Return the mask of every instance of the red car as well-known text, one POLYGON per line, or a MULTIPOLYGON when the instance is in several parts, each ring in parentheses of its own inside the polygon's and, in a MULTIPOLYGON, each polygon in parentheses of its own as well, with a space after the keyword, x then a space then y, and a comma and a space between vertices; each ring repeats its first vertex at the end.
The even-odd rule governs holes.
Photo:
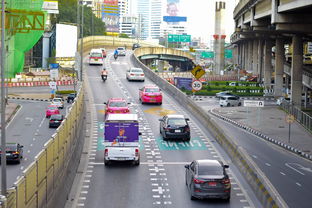
POLYGON ((129 106, 127 105, 131 103, 127 103, 125 99, 121 98, 112 98, 108 100, 108 102, 103 103, 106 104, 105 109, 105 117, 108 114, 120 113, 122 114, 126 113, 130 113, 129 106))
POLYGON ((57 106, 55 105, 49 105, 46 110, 46 118, 48 118, 52 115, 56 114, 60 114, 60 112, 57 106))
POLYGON ((160 106, 162 103, 162 93, 159 87, 158 87, 154 85, 147 85, 149 86, 145 86, 139 90, 139 99, 142 104, 145 103, 158 103, 160 106))

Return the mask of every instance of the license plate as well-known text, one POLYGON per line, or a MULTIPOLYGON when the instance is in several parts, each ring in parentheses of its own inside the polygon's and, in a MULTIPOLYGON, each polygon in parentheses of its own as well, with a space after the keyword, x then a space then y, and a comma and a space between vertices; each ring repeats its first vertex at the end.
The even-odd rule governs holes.
POLYGON ((175 132, 180 133, 182 131, 180 130, 175 130, 175 132))
POLYGON ((59 121, 55 121, 55 123, 59 123, 59 121))
POLYGON ((98 59, 93 59, 96 61, 98 61, 98 59))
POLYGON ((10 156, 11 154, 10 153, 6 153, 6 156, 10 156))
POLYGON ((151 102, 156 102, 156 99, 150 99, 151 102))
POLYGON ((215 187, 216 186, 216 182, 208 182, 208 185, 211 186, 215 187))
POLYGON ((120 113, 120 111, 115 111, 115 113, 120 113))

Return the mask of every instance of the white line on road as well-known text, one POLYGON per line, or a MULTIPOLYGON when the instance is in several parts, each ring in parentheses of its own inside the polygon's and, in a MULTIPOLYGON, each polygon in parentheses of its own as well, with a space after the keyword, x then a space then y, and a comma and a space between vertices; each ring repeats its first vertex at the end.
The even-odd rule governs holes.
MULTIPOLYGON (((39 128, 41 128, 41 125, 42 127, 44 120, 47 118, 44 117, 39 125, 39 128)), ((36 130, 39 131, 39 129, 36 130)))
POLYGON ((306 175, 305 174, 291 166, 287 163, 285 163, 286 166, 292 169, 302 175, 306 175))
POLYGON ((264 164, 270 167, 272 165, 268 163, 266 163, 264 164))
POLYGON ((286 174, 282 172, 279 173, 285 176, 286 174))
POLYGON ((297 185, 301 187, 302 185, 300 183, 296 182, 296 186, 297 185))
MULTIPOLYGON (((141 162, 140 165, 185 165, 191 163, 189 162, 141 162)), ((103 163, 101 162, 102 163, 98 162, 91 162, 88 164, 93 165, 104 165, 104 161, 103 163)))

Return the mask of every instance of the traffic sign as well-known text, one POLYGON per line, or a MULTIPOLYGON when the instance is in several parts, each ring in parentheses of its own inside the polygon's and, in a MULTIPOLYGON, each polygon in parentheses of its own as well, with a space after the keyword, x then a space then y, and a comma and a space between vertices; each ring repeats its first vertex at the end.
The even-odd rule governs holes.
POLYGON ((293 116, 294 115, 288 114, 285 119, 287 123, 291 124, 292 123, 295 121, 295 117, 293 116))
POLYGON ((191 35, 180 35, 172 34, 168 34, 168 42, 191 42, 191 35))
POLYGON ((55 90, 56 88, 56 82, 52 81, 50 81, 49 84, 50 88, 55 90))
POLYGON ((244 100, 244 106, 247 107, 264 107, 264 101, 260 101, 248 100, 244 100))
POLYGON ((196 80, 192 82, 192 88, 194 91, 198 91, 202 89, 202 82, 198 80, 196 80))
POLYGON ((199 65, 197 65, 191 72, 193 75, 197 80, 201 78, 205 73, 205 70, 199 65))

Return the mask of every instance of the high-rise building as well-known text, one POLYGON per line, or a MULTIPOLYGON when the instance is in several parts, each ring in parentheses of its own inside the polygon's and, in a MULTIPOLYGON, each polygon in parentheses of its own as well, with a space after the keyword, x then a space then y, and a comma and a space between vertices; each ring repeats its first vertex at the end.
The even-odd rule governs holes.
POLYGON ((127 35, 131 38, 136 38, 137 36, 137 28, 138 19, 136 15, 126 14, 121 17, 120 26, 120 33, 126 34, 127 35))
POLYGON ((141 39, 159 39, 161 35, 160 30, 161 25, 162 21, 162 11, 163 1, 161 0, 137 0, 137 12, 140 17, 141 18, 137 18, 141 21, 139 23, 140 29, 139 33, 141 39))

